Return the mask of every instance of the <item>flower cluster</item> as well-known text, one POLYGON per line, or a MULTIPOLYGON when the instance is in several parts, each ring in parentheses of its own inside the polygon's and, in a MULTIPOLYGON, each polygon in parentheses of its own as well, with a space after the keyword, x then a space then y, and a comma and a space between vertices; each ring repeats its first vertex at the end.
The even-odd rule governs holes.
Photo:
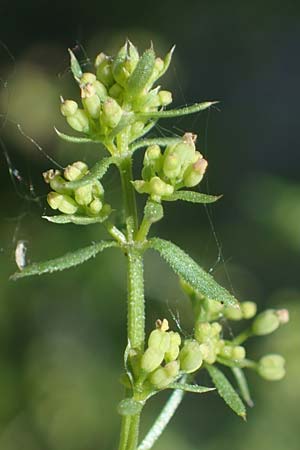
POLYGON ((89 170, 87 165, 81 161, 77 161, 72 164, 67 166, 62 175, 61 171, 51 169, 43 173, 44 181, 49 184, 52 190, 47 196, 47 200, 49 205, 52 209, 57 210, 67 215, 80 214, 88 216, 97 216, 104 213, 107 214, 110 207, 103 204, 104 190, 100 181, 96 180, 90 183, 87 183, 76 188, 70 187, 70 182, 74 182, 78 181, 88 174, 89 170))
POLYGON ((140 57, 137 49, 129 40, 125 44, 114 58, 101 53, 95 58, 95 73, 87 72, 83 74, 71 52, 71 64, 73 60, 73 73, 80 87, 82 108, 73 100, 62 100, 61 111, 70 126, 75 130, 100 141, 107 142, 107 140, 117 128, 129 127, 129 142, 142 135, 149 116, 143 114, 157 111, 173 102, 171 92, 163 90, 159 87, 153 88, 153 84, 165 73, 169 65, 173 50, 168 53, 164 60, 156 56, 153 49, 149 49, 140 57))
POLYGON ((186 339, 182 339, 178 332, 170 331, 167 319, 156 321, 156 329, 151 332, 148 341, 148 346, 140 359, 138 384, 143 386, 146 391, 165 389, 185 374, 193 374, 206 364, 211 365, 218 363, 232 367, 247 368, 253 369, 262 377, 267 380, 280 380, 285 374, 285 362, 282 356, 275 354, 268 354, 264 356, 257 362, 246 359, 246 349, 241 344, 249 337, 269 334, 288 321, 288 310, 266 310, 256 316, 256 304, 252 302, 242 302, 239 308, 225 307, 221 302, 205 299, 194 293, 193 302, 198 301, 197 309, 198 313, 193 337, 186 339), (228 317, 232 320, 254 319, 250 327, 238 336, 229 340, 225 338, 226 328, 222 326, 220 320, 228 317), (238 314, 234 315, 233 310, 237 310, 238 314))
POLYGON ((186 133, 183 137, 181 142, 172 145, 168 145, 163 153, 158 145, 152 145, 147 148, 144 158, 142 175, 143 179, 134 181, 134 185, 137 192, 149 194, 153 200, 160 201, 162 197, 167 197, 174 193, 177 189, 194 187, 202 180, 208 164, 200 152, 196 151, 195 142, 196 136, 191 133, 186 133))

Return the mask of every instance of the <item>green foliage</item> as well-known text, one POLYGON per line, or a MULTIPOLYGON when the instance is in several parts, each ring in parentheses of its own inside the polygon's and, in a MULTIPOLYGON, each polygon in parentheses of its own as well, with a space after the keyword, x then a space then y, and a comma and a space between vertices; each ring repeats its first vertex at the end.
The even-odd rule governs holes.
POLYGON ((206 368, 210 375, 214 383, 219 394, 225 402, 234 412, 245 420, 246 418, 246 412, 245 407, 240 398, 228 380, 225 376, 216 366, 206 365, 206 368))
POLYGON ((223 302, 226 304, 238 307, 238 301, 224 288, 214 281, 213 277, 202 269, 195 261, 176 245, 169 241, 158 238, 154 238, 149 241, 149 246, 159 252, 162 257, 163 257, 173 270, 198 292, 213 300, 218 300, 223 302))
POLYGON ((81 264, 93 257, 105 249, 118 246, 114 241, 102 241, 72 252, 70 252, 61 257, 46 261, 38 263, 34 263, 26 267, 20 272, 15 273, 11 277, 12 280, 15 280, 29 276, 36 275, 41 275, 46 273, 50 273, 67 269, 81 264))

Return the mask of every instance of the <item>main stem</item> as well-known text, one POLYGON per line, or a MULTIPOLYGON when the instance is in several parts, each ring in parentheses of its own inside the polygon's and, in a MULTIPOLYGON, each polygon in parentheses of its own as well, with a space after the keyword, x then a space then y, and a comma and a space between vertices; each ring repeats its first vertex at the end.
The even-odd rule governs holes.
MULTIPOLYGON (((143 260, 142 253, 136 244, 136 236, 138 228, 138 222, 135 192, 132 183, 132 160, 131 155, 127 155, 120 158, 119 168, 121 179, 124 201, 127 231, 127 240, 128 244, 127 251, 127 278, 128 300, 128 312, 127 331, 130 348, 139 354, 143 352, 145 335, 144 290, 143 260)), ((119 450, 136 450, 138 444, 140 413, 130 416, 123 416, 119 448, 119 450)))

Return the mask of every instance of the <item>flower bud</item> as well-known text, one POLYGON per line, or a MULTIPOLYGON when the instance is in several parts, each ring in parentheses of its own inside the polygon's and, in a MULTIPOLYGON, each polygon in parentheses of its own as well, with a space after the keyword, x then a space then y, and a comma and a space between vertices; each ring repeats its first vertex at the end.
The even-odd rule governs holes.
POLYGON ((149 193, 155 197, 159 197, 171 195, 174 191, 174 189, 172 185, 166 183, 158 177, 152 177, 149 183, 149 193))
POLYGON ((284 358, 280 355, 276 354, 268 354, 260 359, 257 370, 260 376, 265 379, 270 381, 274 381, 282 379, 285 375, 285 362, 284 358))
POLYGON ((164 90, 160 91, 158 95, 159 99, 159 102, 161 106, 166 106, 172 103, 172 93, 169 91, 164 90))
POLYGON ((106 87, 100 81, 96 80, 93 84, 94 89, 96 94, 99 98, 101 102, 105 101, 107 97, 108 96, 106 87))
POLYGON ((145 180, 148 180, 155 175, 155 173, 159 171, 161 167, 162 157, 160 147, 157 145, 151 145, 146 150, 143 162, 143 166, 142 175, 145 180))
POLYGON ((70 126, 75 130, 79 132, 89 133, 89 121, 87 115, 85 111, 81 109, 77 109, 77 110, 73 115, 69 116, 67 116, 67 121, 70 126))
POLYGON ((269 334, 273 332, 278 328, 280 324, 280 320, 275 310, 269 309, 259 314, 254 320, 252 326, 252 331, 254 335, 265 335, 269 334))
POLYGON ((118 100, 123 96, 124 90, 118 83, 116 83, 112 85, 112 86, 109 90, 109 95, 113 98, 118 100))
POLYGON ((233 347, 230 345, 224 345, 219 351, 219 353, 222 357, 230 359, 232 358, 233 351, 233 347))
POLYGON ((195 328, 195 336, 196 340, 200 343, 204 342, 208 339, 210 338, 211 332, 211 327, 210 323, 206 322, 200 322, 202 323, 198 323, 195 328))
POLYGON ((92 192, 94 197, 103 197, 104 193, 104 189, 100 181, 96 180, 93 184, 92 188, 92 192))
POLYGON ((89 96, 82 99, 82 102, 89 115, 94 119, 95 119, 99 118, 101 106, 101 102, 99 97, 96 93, 93 95, 89 96))
POLYGON ((47 199, 49 206, 53 209, 57 209, 61 212, 65 214, 73 214, 77 211, 78 207, 75 201, 69 196, 64 194, 60 194, 55 192, 51 192, 47 195, 47 199))
POLYGON ((114 78, 112 72, 112 63, 110 58, 103 53, 100 53, 96 58, 95 65, 97 69, 96 76, 97 74, 97 79, 103 83, 106 87, 111 87, 114 83, 114 78))
POLYGON ((90 184, 79 187, 75 191, 75 200, 77 203, 78 204, 84 206, 88 205, 92 200, 92 185, 90 184))
POLYGON ((197 341, 193 340, 188 340, 190 341, 185 341, 184 345, 180 352, 179 356, 180 362, 180 366, 181 370, 187 373, 191 373, 196 371, 201 367, 203 360, 203 356, 199 345, 197 341))
POLYGON ((94 73, 84 72, 80 80, 80 84, 82 85, 87 84, 93 84, 96 80, 96 75, 94 73))
POLYGON ((52 190, 61 194, 72 194, 72 190, 67 188, 66 186, 66 182, 61 175, 56 175, 51 179, 49 183, 52 190))
POLYGON ((242 310, 240 304, 238 307, 228 306, 224 308, 224 315, 227 319, 231 320, 238 321, 243 319, 243 315, 242 310))
POLYGON ((103 104, 102 111, 100 118, 101 124, 108 127, 113 128, 117 126, 122 116, 123 111, 119 104, 114 99, 109 97, 110 98, 107 98, 103 104))
POLYGON ((232 348, 232 353, 231 358, 238 361, 243 360, 246 356, 246 351, 244 347, 242 346, 236 346, 232 348))
POLYGON ((89 213, 93 215, 96 215, 102 210, 103 204, 99 198, 96 198, 89 204, 88 209, 89 213))
POLYGON ((66 100, 62 102, 60 107, 62 115, 66 117, 68 117, 74 115, 78 109, 78 105, 75 101, 71 100, 66 100))
POLYGON ((144 353, 142 356, 141 361, 141 370, 145 372, 145 373, 149 373, 152 372, 159 367, 162 362, 164 358, 164 352, 159 350, 155 347, 149 347, 144 353))
POLYGON ((249 301, 245 302, 242 302, 240 305, 241 310, 243 318, 246 319, 250 319, 255 316, 257 310, 257 306, 256 303, 249 301))
POLYGON ((67 166, 64 171, 64 175, 65 179, 69 181, 73 181, 81 179, 84 175, 86 175, 88 171, 88 167, 87 164, 81 161, 77 161, 72 164, 67 166))
POLYGON ((167 351, 170 345, 170 334, 167 332, 168 328, 168 323, 166 319, 165 319, 161 322, 157 322, 158 329, 152 331, 149 337, 148 342, 148 346, 152 348, 156 349, 164 353, 167 351))
POLYGON ((168 333, 170 337, 170 344, 168 349, 165 354, 165 360, 166 362, 175 361, 177 358, 179 354, 179 347, 181 343, 181 339, 180 334, 176 332, 171 331, 168 333))
POLYGON ((163 367, 160 367, 153 372, 150 377, 149 380, 153 386, 154 386, 158 389, 162 389, 166 388, 169 384, 173 382, 179 372, 179 365, 178 361, 172 361, 167 364, 163 367))
POLYGON ((172 179, 176 178, 180 175, 181 169, 181 161, 179 157, 177 155, 173 154, 169 154, 164 158, 163 169, 164 175, 170 179, 172 179))
POLYGON ((205 159, 200 157, 197 161, 190 165, 186 170, 184 174, 184 183, 186 187, 193 187, 200 183, 203 177, 206 170, 208 164, 206 160, 205 159))

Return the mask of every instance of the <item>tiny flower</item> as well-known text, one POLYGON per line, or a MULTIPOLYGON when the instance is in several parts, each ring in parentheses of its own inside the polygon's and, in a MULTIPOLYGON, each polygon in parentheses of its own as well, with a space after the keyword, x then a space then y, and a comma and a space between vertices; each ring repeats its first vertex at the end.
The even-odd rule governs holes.
POLYGON ((285 363, 285 359, 281 355, 275 354, 268 354, 260 359, 257 370, 260 376, 265 379, 270 381, 274 381, 282 379, 285 375, 285 369, 284 367, 285 363))

